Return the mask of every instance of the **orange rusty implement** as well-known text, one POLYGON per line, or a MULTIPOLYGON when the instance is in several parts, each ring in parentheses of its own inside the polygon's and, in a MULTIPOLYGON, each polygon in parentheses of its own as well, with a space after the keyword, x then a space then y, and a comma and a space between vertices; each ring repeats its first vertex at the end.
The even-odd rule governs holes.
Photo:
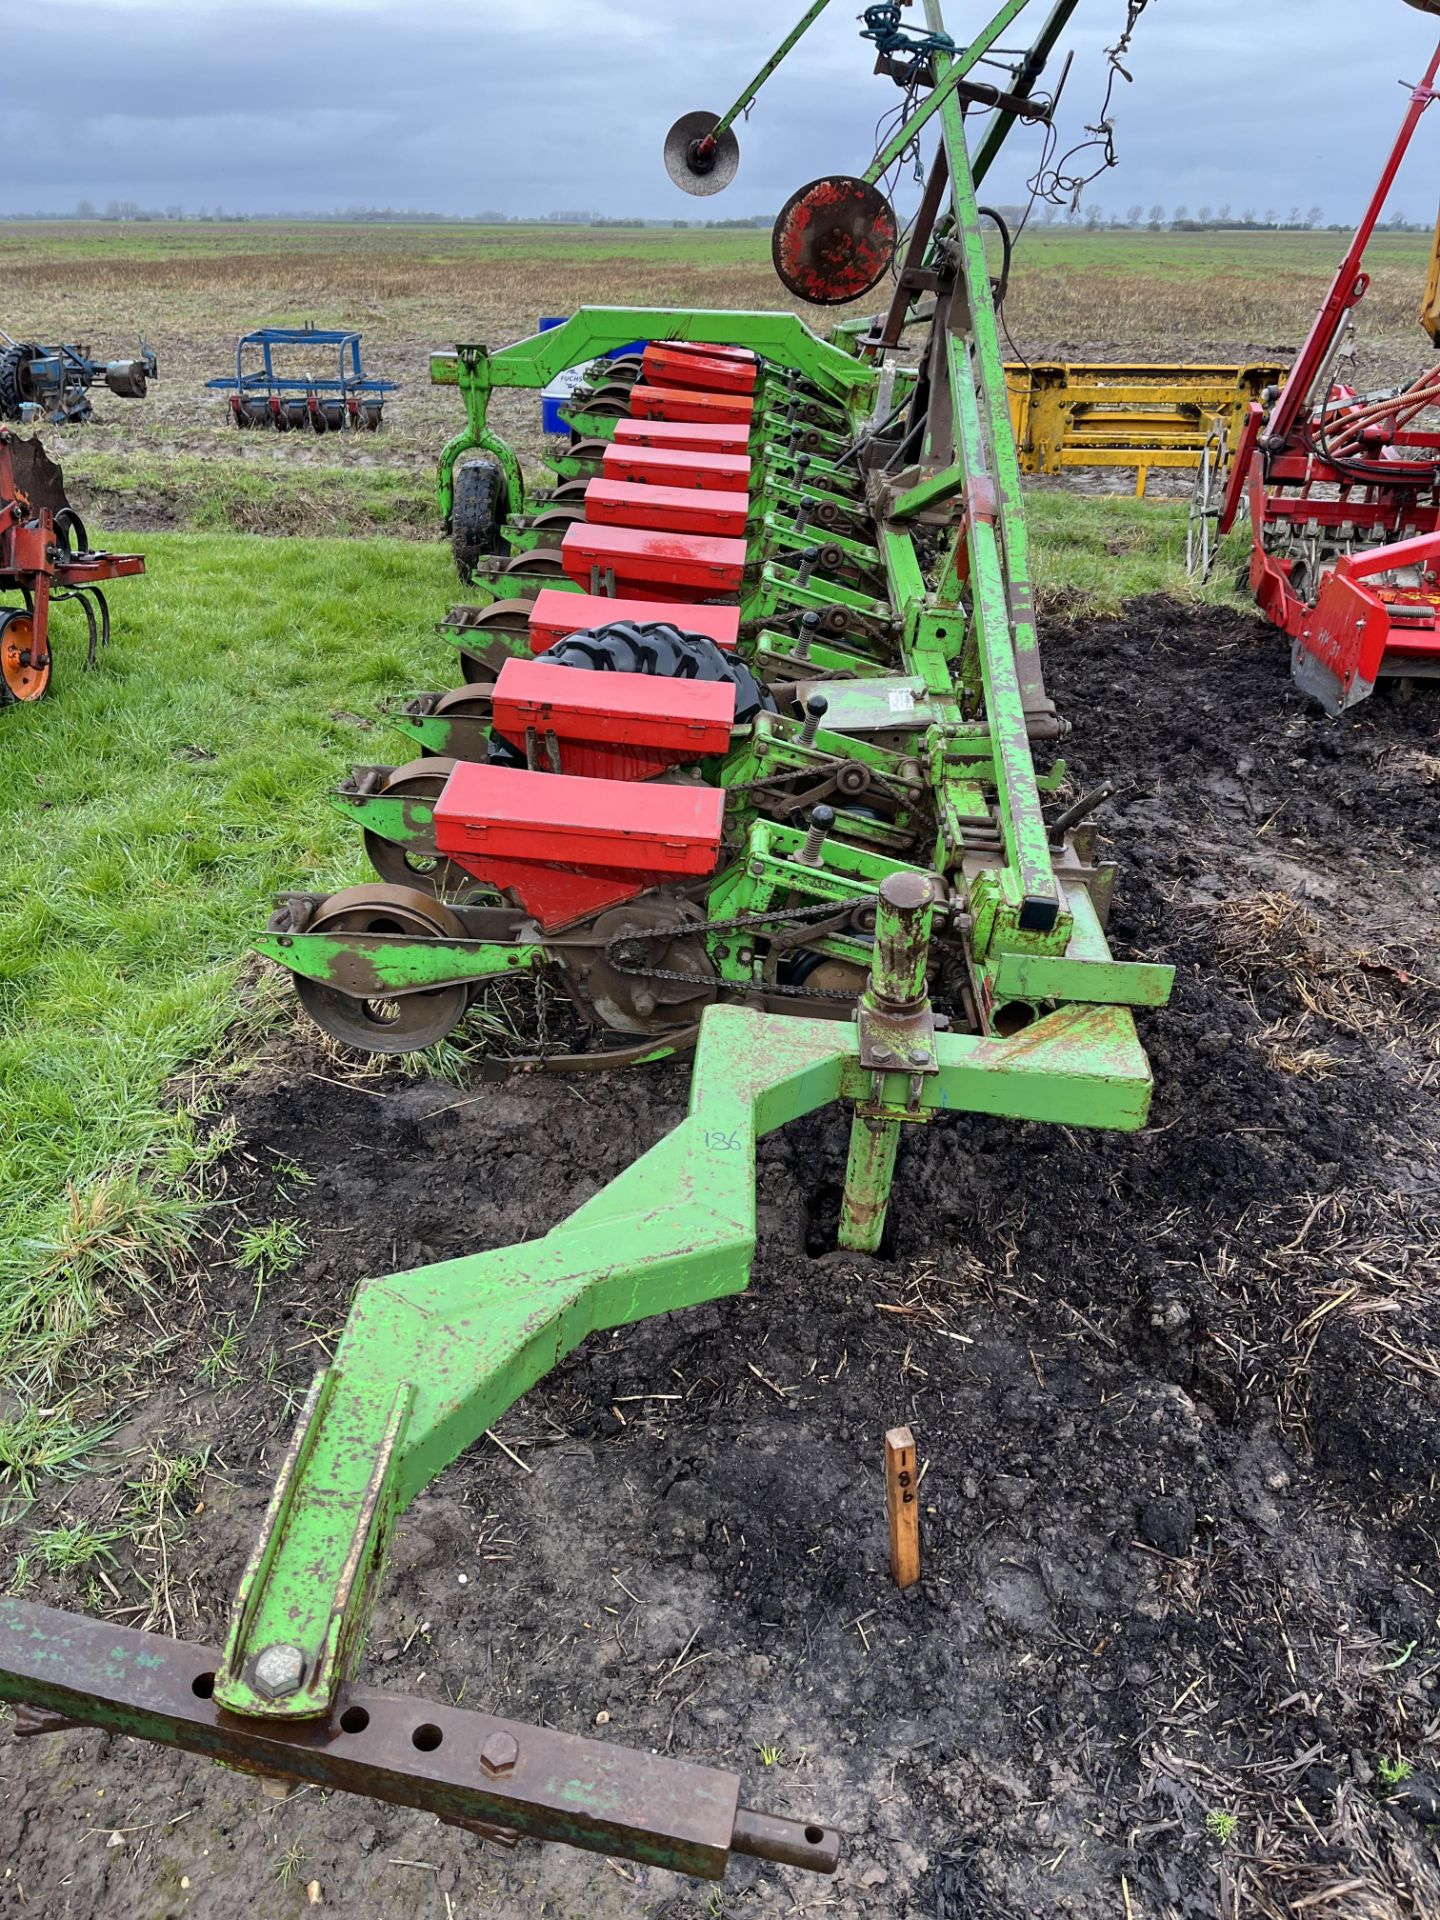
POLYGON ((738 424, 621 418, 615 422, 614 441, 615 446, 637 447, 718 454, 746 454, 749 443, 749 422, 738 424))
POLYGON ((653 343, 663 346, 668 352, 714 357, 729 361, 757 362, 758 356, 751 349, 731 344, 706 343, 682 339, 674 339, 653 343))
POLYGON ((691 488, 630 484, 604 479, 591 480, 584 495, 586 521, 592 524, 743 539, 750 507, 748 492, 712 492, 691 488))
POLYGON ((540 591, 529 612, 529 638, 532 654, 541 654, 569 635, 623 622, 665 622, 710 639, 725 652, 734 651, 739 639, 740 611, 738 607, 608 597, 547 587, 540 591))
POLYGON ((690 600, 738 594, 742 585, 748 548, 743 540, 640 530, 580 522, 567 528, 560 546, 565 573, 585 590, 612 583, 617 594, 652 600, 690 600))
POLYGON ((682 349, 678 351, 668 344, 653 343, 644 350, 643 365, 645 380, 658 387, 694 388, 713 393, 753 395, 757 378, 756 362, 682 349))

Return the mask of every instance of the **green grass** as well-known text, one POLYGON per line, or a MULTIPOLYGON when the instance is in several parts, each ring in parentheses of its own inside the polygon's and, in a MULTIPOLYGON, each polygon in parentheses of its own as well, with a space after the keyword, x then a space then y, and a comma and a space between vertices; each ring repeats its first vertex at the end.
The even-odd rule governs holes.
POLYGON ((0 1486, 17 1491, 26 1503, 33 1497, 38 1480, 72 1478, 111 1432, 107 1425, 87 1425, 72 1417, 67 1406, 43 1407, 31 1404, 9 1419, 0 1420, 0 1486))
MULTIPOLYGON (((279 457, 254 460, 147 452, 131 446, 123 455, 83 446, 66 453, 66 480, 100 517, 121 501, 128 513, 140 509, 181 530, 315 536, 396 536, 433 538, 436 522, 434 475, 428 463, 423 471, 393 467, 287 464, 279 457)), ((279 453, 279 447, 267 442, 261 454, 279 453)))
POLYGON ((274 890, 361 877, 354 834, 326 805, 326 790, 353 760, 385 759, 394 748, 384 729, 364 725, 398 688, 446 683, 451 659, 431 630, 454 580, 443 548, 402 542, 278 541, 177 535, 145 539, 149 576, 115 589, 116 639, 95 672, 82 671, 77 625, 66 608, 56 615, 57 678, 46 702, 0 715, 0 805, 12 877, 0 905, 0 1377, 53 1367, 104 1311, 109 1287, 138 1280, 148 1262, 184 1237, 190 1201, 181 1184, 204 1147, 206 1128, 163 1091, 181 1066, 214 1056, 234 1027, 246 935, 263 925, 274 890))
POLYGON ((1243 537, 1233 539, 1226 547, 1208 585, 1197 593, 1184 575, 1188 503, 1174 500, 1140 500, 1080 494, 1050 489, 1032 491, 1026 496, 1033 547, 1035 584, 1040 609, 1113 616, 1127 600, 1157 592, 1237 604, 1233 589, 1234 576, 1245 551, 1243 537))
MULTIPOLYGON (((190 261, 207 273, 218 263, 259 256, 351 262, 402 256, 422 264, 528 265, 550 263, 600 265, 608 260, 637 258, 661 263, 715 265, 760 263, 771 256, 769 229, 567 227, 542 223, 496 226, 305 222, 195 223, 0 222, 0 262, 23 270, 37 253, 58 264, 94 261, 182 264, 190 261)), ((1328 231, 1174 233, 1031 225, 1023 236, 1027 254, 1048 268, 1085 272, 1097 266, 1171 279, 1178 275, 1207 276, 1248 262, 1264 274, 1332 270, 1344 246, 1344 237, 1328 231)), ((1386 234, 1374 239, 1375 259, 1422 270, 1431 246, 1429 233, 1386 234)), ((753 209, 739 200, 724 212, 742 218, 753 209)))
MULTIPOLYGON (((204 273, 223 262, 264 254, 310 261, 332 259, 347 263, 402 254, 422 264, 594 263, 639 257, 662 262, 714 265, 768 261, 772 240, 768 229, 646 228, 567 227, 542 223, 497 226, 300 222, 206 223, 193 222, 93 223, 65 222, 0 222, 0 265, 22 265, 39 251, 54 262, 80 264, 94 260, 176 265, 192 262, 204 273)), ((743 218, 748 209, 736 206, 734 216, 743 218)), ((272 323, 286 324, 282 314, 272 323)))
POLYGON ((276 1219, 261 1228, 250 1228, 242 1235, 236 1257, 239 1264, 254 1276, 257 1290, 263 1287, 267 1280, 291 1270, 305 1254, 306 1243, 296 1220, 276 1219))

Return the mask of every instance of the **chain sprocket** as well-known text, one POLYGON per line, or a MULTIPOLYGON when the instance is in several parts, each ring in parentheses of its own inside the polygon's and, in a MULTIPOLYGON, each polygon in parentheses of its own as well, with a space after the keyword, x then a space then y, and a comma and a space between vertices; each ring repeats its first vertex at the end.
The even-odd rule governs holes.
MULTIPOLYGON (((823 903, 801 908, 777 909, 736 916, 726 920, 698 922, 684 926, 684 938, 715 936, 770 928, 779 923, 797 924, 821 934, 842 930, 864 901, 845 904, 823 903)), ((749 983, 717 979, 716 986, 721 991, 744 992, 761 991, 768 996, 855 1001, 856 995, 852 992, 767 982, 749 983)), ((694 976, 672 970, 632 965, 617 957, 617 949, 648 934, 620 934, 607 943, 603 951, 606 964, 616 972, 626 976, 692 984, 694 976)))

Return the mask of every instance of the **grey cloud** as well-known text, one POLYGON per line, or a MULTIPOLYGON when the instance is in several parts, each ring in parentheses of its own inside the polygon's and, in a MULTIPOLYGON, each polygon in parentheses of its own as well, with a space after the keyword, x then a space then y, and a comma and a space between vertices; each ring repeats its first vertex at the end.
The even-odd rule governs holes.
MULTIPOLYGON (((877 118, 899 100, 855 37, 856 0, 840 0, 769 86, 742 137, 742 174, 723 200, 696 203, 669 186, 658 163, 663 131, 681 110, 724 106, 759 64, 801 0, 726 0, 695 8, 669 0, 483 0, 470 5, 310 0, 307 5, 155 4, 153 0, 57 0, 47 15, 46 38, 86 51, 12 94, 6 108, 8 201, 19 212, 113 199, 243 210, 388 204, 460 214, 486 207, 531 214, 559 207, 676 217, 773 211, 794 186, 824 170, 864 167, 877 118)), ((1114 209, 1138 202, 1324 207, 1337 219, 1358 211, 1404 103, 1395 81, 1419 78, 1437 26, 1395 0, 1152 0, 1129 58, 1135 85, 1117 88, 1116 119, 1122 166, 1089 195, 1114 209)), ((1078 53, 1061 115, 1066 137, 1078 138, 1103 97, 1103 49, 1123 22, 1124 0, 1082 0, 1070 39, 1078 53)), ((1424 131, 1396 201, 1418 218, 1434 199, 1434 127, 1424 131)), ((1019 136, 990 183, 989 198, 1018 199, 1038 151, 1034 132, 1019 136)), ((988 0, 952 0, 947 16, 957 37, 989 16, 988 0)), ((20 45, 31 31, 16 0, 2 0, 0 44, 20 45)))

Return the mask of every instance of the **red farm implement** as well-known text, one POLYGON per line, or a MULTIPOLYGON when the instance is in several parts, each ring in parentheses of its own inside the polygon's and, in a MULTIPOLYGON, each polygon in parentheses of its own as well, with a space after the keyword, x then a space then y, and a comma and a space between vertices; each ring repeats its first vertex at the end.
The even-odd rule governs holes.
POLYGON ((66 501, 61 470, 34 439, 16 438, 0 427, 0 596, 19 594, 19 607, 0 604, 0 706, 39 700, 49 688, 53 662, 48 637, 49 611, 57 601, 75 600, 84 612, 89 630, 88 658, 93 665, 97 648, 109 641, 110 617, 102 582, 144 572, 145 562, 139 555, 92 552, 82 519, 66 501))
MULTIPOLYGON (((1438 47, 1423 80, 1413 89, 1403 125, 1369 205, 1287 382, 1251 408, 1213 513, 1222 536, 1233 528, 1248 505, 1253 525, 1250 583, 1265 616, 1291 640, 1295 683, 1335 716, 1368 697, 1382 676, 1402 680, 1440 677, 1440 367, 1431 366, 1410 382, 1364 396, 1335 377, 1356 310, 1372 284, 1363 259, 1423 113, 1437 96, 1438 47)), ((1440 236, 1421 318, 1427 333, 1440 346, 1440 236)), ((1207 457, 1196 505, 1200 517, 1211 509, 1212 467, 1207 457)), ((1440 12, 1435 0, 1425 0, 1421 11, 1440 12)))

